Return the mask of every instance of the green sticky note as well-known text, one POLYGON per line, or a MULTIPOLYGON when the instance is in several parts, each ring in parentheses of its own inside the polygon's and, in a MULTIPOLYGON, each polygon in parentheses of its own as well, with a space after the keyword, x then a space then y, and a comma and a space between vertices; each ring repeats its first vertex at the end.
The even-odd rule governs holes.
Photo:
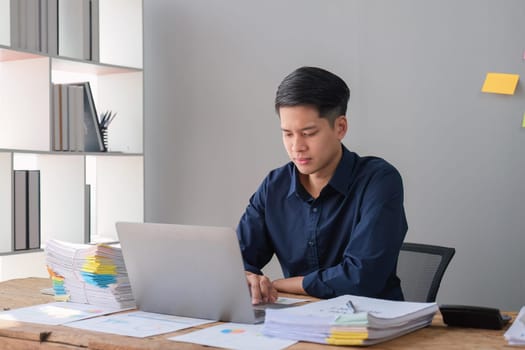
POLYGON ((524 112, 522 123, 522 128, 525 128, 525 114, 524 112))
POLYGON ((359 312, 361 313, 347 314, 339 315, 335 320, 334 324, 339 326, 362 325, 366 325, 368 322, 368 313, 366 312, 359 312))

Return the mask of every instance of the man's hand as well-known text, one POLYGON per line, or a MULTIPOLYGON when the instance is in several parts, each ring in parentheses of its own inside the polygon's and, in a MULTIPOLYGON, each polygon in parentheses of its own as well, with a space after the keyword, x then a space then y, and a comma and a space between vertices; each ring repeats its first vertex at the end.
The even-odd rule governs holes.
POLYGON ((252 299, 252 304, 270 303, 274 303, 277 299, 278 295, 277 291, 270 280, 267 276, 255 274, 249 271, 245 271, 248 284, 249 285, 252 299))
POLYGON ((297 277, 286 278, 274 280, 273 283, 274 288, 279 292, 286 293, 308 295, 304 289, 303 290, 302 284, 304 277, 302 276, 295 276, 297 277))

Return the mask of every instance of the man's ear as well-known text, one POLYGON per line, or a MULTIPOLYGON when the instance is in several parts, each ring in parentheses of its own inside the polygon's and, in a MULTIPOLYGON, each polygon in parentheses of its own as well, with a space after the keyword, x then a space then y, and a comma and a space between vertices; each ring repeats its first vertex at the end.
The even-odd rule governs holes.
POLYGON ((338 117, 335 121, 335 123, 334 127, 336 132, 339 139, 342 140, 346 134, 348 130, 348 122, 346 116, 343 115, 338 117))

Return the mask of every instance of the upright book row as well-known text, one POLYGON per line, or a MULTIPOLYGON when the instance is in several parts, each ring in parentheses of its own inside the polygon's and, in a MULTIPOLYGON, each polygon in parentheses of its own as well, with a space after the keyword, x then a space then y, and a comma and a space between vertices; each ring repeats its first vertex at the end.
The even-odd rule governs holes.
POLYGON ((40 170, 14 170, 14 177, 14 250, 19 250, 36 249, 40 248, 40 170))
POLYGON ((73 58, 95 61, 99 61, 99 0, 10 0, 10 30, 11 48, 22 49, 73 58))
POLYGON ((106 151, 96 109, 89 82, 80 82, 82 83, 60 84, 53 84, 53 151, 102 152, 106 151))

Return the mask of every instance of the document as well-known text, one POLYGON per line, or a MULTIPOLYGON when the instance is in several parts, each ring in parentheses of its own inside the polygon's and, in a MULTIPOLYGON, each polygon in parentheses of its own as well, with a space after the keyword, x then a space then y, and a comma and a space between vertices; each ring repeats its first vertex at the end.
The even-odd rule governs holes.
MULTIPOLYGON (((275 303, 275 304, 282 305, 291 305, 304 302, 309 302, 313 300, 311 299, 292 298, 286 297, 278 297, 278 298, 275 303)), ((267 304, 270 305, 272 304, 267 304)))
POLYGON ((214 322, 213 320, 207 320, 183 317, 138 311, 131 311, 133 312, 122 313, 82 320, 64 324, 65 326, 87 330, 142 338, 150 336, 172 332, 183 329, 214 322))
POLYGON ((98 307, 92 305, 68 302, 55 302, 51 303, 37 305, 0 312, 0 319, 14 321, 28 322, 51 325, 61 325, 70 322, 93 317, 100 316, 120 311, 119 309, 98 307))
POLYGON ((224 348, 238 350, 276 350, 283 349, 296 343, 296 341, 280 339, 263 335, 261 332, 262 325, 253 325, 233 323, 226 323, 220 325, 214 326, 182 335, 169 338, 171 340, 224 348))
POLYGON ((521 308, 521 309, 516 319, 505 333, 504 336, 509 345, 520 346, 525 345, 525 306, 521 308))
POLYGON ((266 335, 305 341, 337 345, 369 345, 388 340, 429 325, 438 308, 436 303, 425 303, 403 302, 362 297, 350 295, 345 295, 339 297, 292 308, 277 310, 272 309, 266 310, 266 317, 262 333, 266 335))

